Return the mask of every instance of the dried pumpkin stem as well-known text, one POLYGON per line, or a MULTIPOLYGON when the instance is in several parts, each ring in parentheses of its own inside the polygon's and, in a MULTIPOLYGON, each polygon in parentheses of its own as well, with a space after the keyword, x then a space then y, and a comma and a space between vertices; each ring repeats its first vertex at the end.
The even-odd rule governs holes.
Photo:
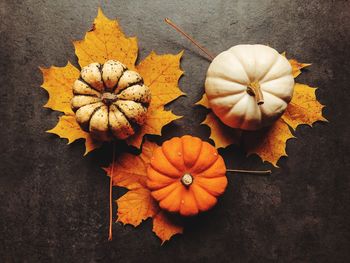
POLYGON ((264 175, 269 175, 273 172, 270 170, 257 171, 247 170, 228 169, 225 171, 230 172, 245 173, 253 174, 264 175))
POLYGON ((264 102, 263 94, 261 90, 261 88, 259 82, 255 81, 248 84, 247 89, 247 93, 252 96, 255 96, 256 101, 258 105, 262 105, 264 102))
POLYGON ((106 92, 102 94, 101 99, 104 104, 109 105, 110 105, 117 100, 117 95, 112 93, 106 92))
POLYGON ((213 61, 214 57, 207 49, 203 47, 196 41, 190 36, 175 24, 168 18, 165 18, 165 22, 171 26, 177 31, 187 38, 190 41, 196 46, 210 58, 211 61, 212 59, 213 61))
POLYGON ((115 156, 115 142, 113 142, 113 149, 112 164, 110 176, 109 191, 109 235, 108 239, 110 242, 113 238, 112 234, 113 226, 113 197, 112 193, 113 189, 113 176, 114 172, 115 156))

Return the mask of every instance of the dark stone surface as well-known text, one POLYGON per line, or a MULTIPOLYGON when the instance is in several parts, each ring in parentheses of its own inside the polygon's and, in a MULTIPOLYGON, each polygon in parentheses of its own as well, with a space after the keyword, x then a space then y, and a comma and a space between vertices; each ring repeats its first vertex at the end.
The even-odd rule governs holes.
MULTIPOLYGON (((288 0, 242 1, 108 1, 0 0, 0 102, 1 116, 0 137, 1 141, 0 204, 0 262, 350 262, 350 182, 349 147, 350 5, 349 1, 288 0), (258 43, 267 44, 305 62, 313 62, 312 66, 297 81, 319 87, 317 94, 320 102, 327 105, 324 114, 330 123, 316 123, 313 128, 301 125, 295 133, 298 139, 289 141, 287 149, 290 158, 282 158, 272 176, 267 178, 229 174, 229 188, 214 210, 189 223, 184 235, 178 235, 170 242, 160 247, 160 241, 151 231, 151 222, 147 221, 137 228, 114 224, 114 241, 107 242, 108 222, 108 179, 99 166, 108 164, 111 158, 111 149, 107 146, 83 158, 82 140, 67 147, 65 141, 44 132, 56 125, 58 113, 42 108, 49 95, 41 88, 42 78, 37 66, 64 66, 68 60, 77 65, 72 40, 81 39, 91 26, 99 3, 108 17, 117 17, 126 34, 138 36, 140 60, 152 50, 162 53, 176 53, 185 48, 182 66, 186 73, 180 82, 181 89, 189 94, 170 105, 176 114, 184 115, 183 119, 163 129, 162 141, 175 135, 192 134, 208 140, 209 128, 200 125, 204 118, 205 109, 192 105, 202 96, 205 73, 209 63, 188 41, 182 38, 162 21, 164 17, 170 17, 210 50, 217 53, 239 43, 258 43)), ((267 164, 262 164, 257 155, 246 158, 240 147, 229 147, 221 151, 229 167, 260 169, 272 168, 267 164)), ((115 190, 115 197, 122 194, 122 190, 115 190)))

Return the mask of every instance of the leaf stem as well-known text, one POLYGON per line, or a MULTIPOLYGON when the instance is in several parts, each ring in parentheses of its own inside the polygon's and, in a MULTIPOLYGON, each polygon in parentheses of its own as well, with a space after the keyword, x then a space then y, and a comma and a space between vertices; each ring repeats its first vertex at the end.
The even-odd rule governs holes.
POLYGON ((262 175, 269 175, 273 172, 270 170, 257 171, 247 170, 232 169, 228 169, 225 171, 230 172, 245 173, 253 174, 262 175))
POLYGON ((196 46, 210 58, 211 61, 212 59, 213 61, 214 57, 207 49, 202 46, 195 40, 180 28, 168 18, 166 18, 164 19, 166 23, 173 27, 173 28, 184 36, 196 46))
POLYGON ((113 149, 112 164, 110 176, 109 189, 109 232, 108 241, 111 241, 113 238, 113 194, 112 196, 113 190, 113 176, 114 172, 115 156, 115 141, 113 141, 113 149))

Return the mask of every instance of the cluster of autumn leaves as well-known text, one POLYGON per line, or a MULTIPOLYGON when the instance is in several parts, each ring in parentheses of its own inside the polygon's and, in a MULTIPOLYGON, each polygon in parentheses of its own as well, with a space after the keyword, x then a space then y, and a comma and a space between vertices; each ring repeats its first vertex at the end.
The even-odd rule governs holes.
MULTIPOLYGON (((175 221, 159 208, 158 204, 152 198, 149 190, 146 186, 146 169, 150 161, 152 151, 157 145, 146 140, 142 143, 145 134, 160 135, 162 127, 181 117, 174 114, 170 111, 164 109, 164 106, 184 94, 178 87, 178 81, 183 72, 180 68, 180 60, 183 52, 176 55, 158 55, 152 51, 141 63, 135 65, 138 52, 137 40, 133 37, 129 38, 124 35, 116 20, 110 20, 99 10, 92 30, 87 32, 83 40, 74 42, 75 50, 81 68, 93 62, 103 63, 109 59, 119 60, 130 69, 139 72, 143 78, 145 84, 151 89, 152 100, 148 110, 147 120, 143 127, 134 135, 127 140, 128 144, 142 149, 140 156, 127 153, 122 154, 105 170, 112 178, 114 186, 128 188, 128 192, 117 200, 117 221, 137 227, 144 219, 153 218, 153 231, 163 242, 170 239, 175 233, 182 233, 183 227, 180 221, 175 221)), ((265 160, 277 167, 277 162, 281 156, 286 156, 285 146, 287 140, 294 137, 292 132, 300 124, 311 124, 318 120, 325 121, 321 114, 323 106, 316 100, 315 89, 303 84, 296 83, 293 99, 284 114, 273 126, 261 131, 249 132, 242 132, 223 125, 213 113, 209 112, 203 124, 208 125, 211 130, 210 138, 214 141, 217 148, 225 147, 232 144, 242 144, 248 154, 255 153, 265 160)), ((88 133, 83 131, 76 121, 70 103, 73 96, 72 87, 75 80, 79 78, 80 70, 68 62, 67 66, 59 67, 41 68, 44 80, 42 86, 49 94, 49 99, 45 107, 64 113, 54 128, 48 131, 66 139, 71 143, 81 138, 85 139, 85 154, 101 146, 100 142, 94 141, 88 133)), ((295 60, 290 60, 295 78, 301 73, 301 69, 310 65, 299 63, 295 60)), ((197 104, 210 109, 205 96, 197 104)))

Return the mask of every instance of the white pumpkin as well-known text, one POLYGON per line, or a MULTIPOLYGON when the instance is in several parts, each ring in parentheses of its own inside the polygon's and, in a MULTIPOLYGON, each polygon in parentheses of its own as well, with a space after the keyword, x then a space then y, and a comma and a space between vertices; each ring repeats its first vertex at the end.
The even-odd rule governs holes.
POLYGON ((143 83, 143 79, 137 72, 128 70, 124 64, 114 60, 109 60, 104 64, 92 63, 82 68, 80 76, 80 79, 76 80, 73 86, 73 97, 71 101, 72 108, 75 113, 76 119, 82 129, 88 132, 97 140, 106 141, 110 140, 114 137, 118 139, 125 139, 134 134, 136 129, 144 123, 146 118, 147 109, 151 99, 150 89, 143 83))
POLYGON ((275 49, 264 45, 237 45, 221 53, 214 58, 208 69, 205 84, 205 90, 210 106, 214 112, 222 122, 231 127, 246 130, 256 130, 271 124, 282 115, 291 99, 293 94, 294 86, 294 79, 292 73, 292 67, 286 58, 278 53, 275 49))

